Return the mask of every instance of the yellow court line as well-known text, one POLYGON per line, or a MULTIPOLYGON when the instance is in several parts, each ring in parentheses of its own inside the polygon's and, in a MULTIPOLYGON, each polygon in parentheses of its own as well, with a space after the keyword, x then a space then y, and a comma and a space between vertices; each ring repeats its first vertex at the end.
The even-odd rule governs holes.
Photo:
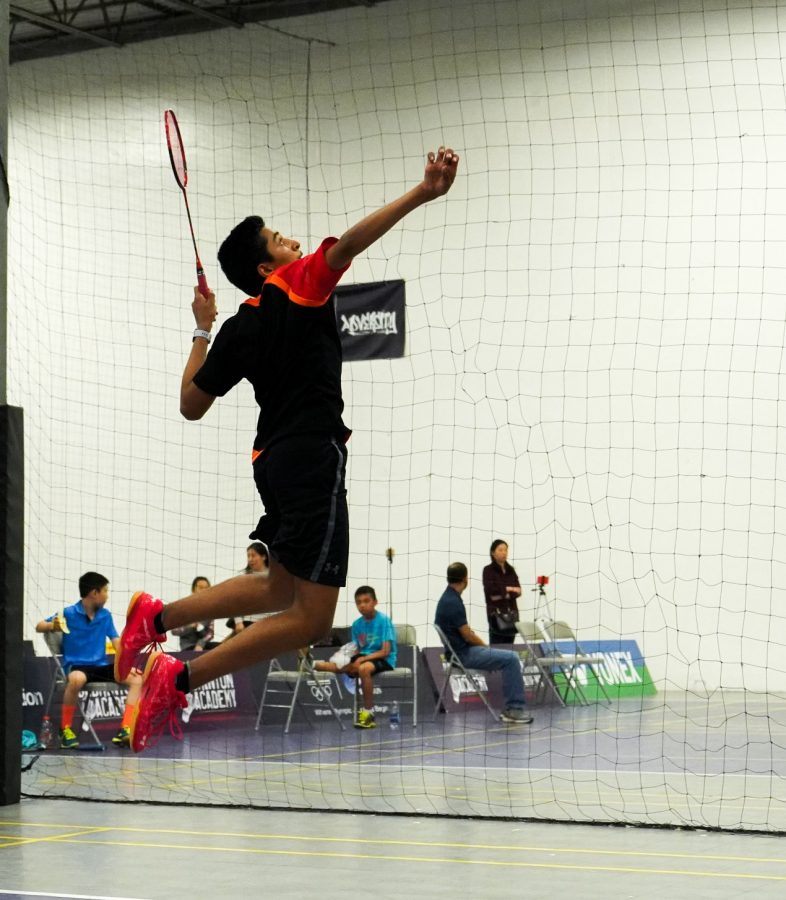
MULTIPOLYGON (((221 837, 302 842, 351 844, 356 845, 421 847, 449 849, 599 855, 652 858, 668 858, 716 861, 720 860, 753 863, 786 865, 786 858, 753 857, 722 854, 693 854, 677 852, 620 850, 580 847, 559 847, 518 844, 490 844, 466 842, 420 841, 389 838, 370 838, 247 832, 218 831, 126 826, 111 826, 95 827, 85 826, 84 834, 77 833, 50 837, 55 841, 67 837, 88 836, 93 833, 116 832, 126 834, 158 834, 188 837, 221 837)), ((0 822, 0 827, 7 825, 48 828, 80 828, 81 826, 63 823, 0 822)), ((155 843, 144 846, 159 846, 155 843)), ((33 838, 29 840, 49 840, 33 838)))
MULTIPOLYGON (((54 835, 41 837, 21 838, 10 843, 7 843, 0 846, 0 850, 12 847, 41 843, 48 843, 62 841, 69 842, 65 839, 85 836, 89 836, 93 834, 114 830, 110 827, 89 827, 80 831, 69 833, 62 835, 54 835)), ((28 823, 16 823, 26 825, 28 823)), ((81 826, 69 826, 78 828, 81 826)))
MULTIPOLYGON (((520 797, 526 792, 533 808, 544 803, 573 806, 586 802, 605 803, 632 802, 626 793, 635 793, 636 798, 661 805, 660 809, 641 810, 638 815, 659 815, 671 809, 695 808, 695 801, 689 797, 676 798, 652 789, 636 789, 602 790, 566 788, 562 793, 535 788, 534 782, 511 784, 507 792, 492 787, 483 794, 454 794, 462 788, 453 788, 454 795, 439 793, 447 799, 494 805, 493 797, 501 797, 517 807, 526 801, 520 797)), ((158 790, 183 793, 206 783, 215 786, 218 781, 226 782, 222 790, 231 798, 231 782, 263 781, 273 788, 286 791, 292 787, 291 782, 282 778, 274 779, 270 772, 263 771, 253 775, 223 776, 214 774, 207 778, 180 782, 166 782, 150 786, 158 790)), ((778 801, 769 798, 767 803, 754 803, 748 799, 734 804, 720 796, 705 801, 702 806, 712 808, 722 803, 725 810, 769 811, 778 801)), ((280 763, 292 766, 291 773, 311 772, 357 764, 359 760, 352 763, 298 764, 280 763)), ((305 793, 322 794, 325 788, 324 783, 316 781, 312 784, 302 781, 294 786, 305 793)), ((87 773, 81 776, 47 780, 50 785, 72 785, 93 777, 87 773)), ((341 795, 346 798, 364 798, 363 794, 340 785, 341 795)), ((436 794, 436 785, 424 786, 428 796, 436 794)), ((214 795, 218 796, 220 788, 214 787, 214 795)), ((544 777, 549 773, 544 769, 544 777)))
POLYGON ((469 859, 449 857, 427 857, 353 853, 340 853, 324 851, 276 850, 270 849, 184 845, 125 841, 86 841, 67 838, 52 837, 44 840, 59 843, 172 850, 183 850, 191 853, 222 852, 269 856, 312 857, 317 858, 346 859, 438 864, 442 865, 461 864, 465 865, 525 869, 549 869, 590 872, 680 876, 786 882, 786 875, 773 875, 683 870, 637 868, 633 867, 590 866, 550 863, 541 863, 469 859))

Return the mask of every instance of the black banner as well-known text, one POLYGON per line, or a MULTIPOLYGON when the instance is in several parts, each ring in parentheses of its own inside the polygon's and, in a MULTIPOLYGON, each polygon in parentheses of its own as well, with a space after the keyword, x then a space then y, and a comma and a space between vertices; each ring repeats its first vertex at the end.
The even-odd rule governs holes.
POLYGON ((341 286, 336 289, 336 315, 345 361, 372 359, 383 359, 403 357, 405 348, 405 289, 403 280, 389 281, 341 286))

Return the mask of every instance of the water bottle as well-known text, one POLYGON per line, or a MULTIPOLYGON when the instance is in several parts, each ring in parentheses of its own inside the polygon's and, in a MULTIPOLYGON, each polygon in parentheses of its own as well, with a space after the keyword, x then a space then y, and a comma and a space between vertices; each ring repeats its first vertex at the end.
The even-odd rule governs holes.
POLYGON ((39 739, 39 745, 41 749, 47 749, 51 747, 54 735, 51 720, 49 715, 44 715, 42 720, 39 739))
POLYGON ((394 731, 398 731, 400 724, 400 718, 399 705, 397 701, 393 701, 390 708, 390 714, 389 721, 390 729, 394 731))

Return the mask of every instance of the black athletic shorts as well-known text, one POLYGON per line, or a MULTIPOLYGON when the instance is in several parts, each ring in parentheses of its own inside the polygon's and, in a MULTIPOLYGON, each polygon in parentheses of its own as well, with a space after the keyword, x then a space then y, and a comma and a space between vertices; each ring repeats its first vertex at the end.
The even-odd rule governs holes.
MULTIPOLYGON (((383 658, 377 658, 370 661, 374 666, 374 671, 372 676, 381 672, 393 671, 393 667, 383 658)), ((358 654, 352 657, 351 662, 362 660, 364 654, 358 654)))
POLYGON ((291 574, 309 581, 330 586, 343 587, 346 583, 349 543, 349 528, 345 481, 347 452, 346 446, 335 438, 317 435, 300 435, 282 439, 263 452, 254 464, 255 482, 265 508, 265 514, 250 537, 264 542, 273 557, 291 574))
POLYGON ((84 673, 87 677, 87 684, 99 682, 115 682, 114 669, 113 663, 102 666, 97 666, 74 664, 70 667, 69 672, 80 671, 84 673))

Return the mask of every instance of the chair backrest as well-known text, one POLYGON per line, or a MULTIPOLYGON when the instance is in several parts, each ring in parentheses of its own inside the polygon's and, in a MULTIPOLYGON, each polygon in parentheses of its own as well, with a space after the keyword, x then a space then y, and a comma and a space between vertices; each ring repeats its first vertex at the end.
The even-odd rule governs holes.
POLYGON ((62 653, 62 648, 63 636, 62 632, 56 631, 58 632, 47 632, 43 633, 44 640, 50 652, 54 656, 60 656, 62 653))
POLYGON ((401 646, 417 646, 417 634, 414 626, 407 624, 394 625, 395 627, 397 644, 401 646))
POLYGON ((572 629, 566 622, 559 620, 550 623, 549 630, 554 640, 569 640, 576 641, 576 636, 572 629))
POLYGON ((452 647, 449 640, 443 630, 438 625, 434 624, 434 627, 444 648, 449 655, 455 655, 455 652, 452 647))
POLYGON ((540 630, 535 622, 521 620, 516 623, 516 629, 526 643, 539 643, 543 641, 544 637, 540 630))

